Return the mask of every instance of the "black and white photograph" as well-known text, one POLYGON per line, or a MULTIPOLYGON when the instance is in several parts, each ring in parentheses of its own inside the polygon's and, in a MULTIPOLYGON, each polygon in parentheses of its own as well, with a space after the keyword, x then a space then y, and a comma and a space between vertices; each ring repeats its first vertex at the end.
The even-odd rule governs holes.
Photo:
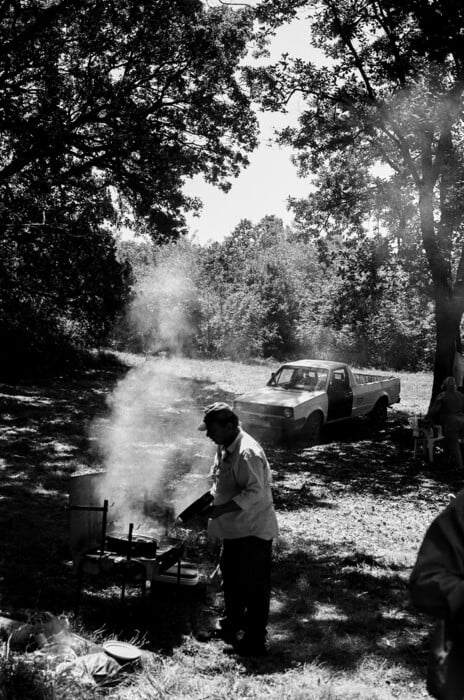
POLYGON ((464 4, 455 0, 0 0, 0 700, 464 700, 464 4))

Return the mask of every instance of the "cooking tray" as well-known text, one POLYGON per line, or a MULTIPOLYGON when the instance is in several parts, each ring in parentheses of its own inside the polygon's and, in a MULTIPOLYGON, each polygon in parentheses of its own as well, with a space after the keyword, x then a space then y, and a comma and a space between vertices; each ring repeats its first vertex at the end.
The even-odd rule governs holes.
POLYGON ((192 503, 177 516, 182 522, 186 522, 196 515, 201 515, 212 503, 214 499, 213 495, 209 490, 200 497, 192 503))
POLYGON ((158 543, 155 539, 147 535, 138 534, 133 535, 130 544, 127 535, 123 535, 118 533, 112 533, 107 535, 106 540, 106 549, 113 553, 125 556, 129 553, 129 547, 131 556, 138 557, 154 558, 156 556, 158 543))

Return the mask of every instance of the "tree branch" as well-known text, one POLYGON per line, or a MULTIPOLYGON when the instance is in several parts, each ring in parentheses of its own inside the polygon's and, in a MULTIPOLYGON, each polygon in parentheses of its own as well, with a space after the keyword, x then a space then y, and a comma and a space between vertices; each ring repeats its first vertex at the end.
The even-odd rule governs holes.
POLYGON ((343 43, 347 47, 353 58, 355 66, 360 74, 362 80, 366 88, 367 93, 371 101, 374 103, 376 102, 376 96, 368 76, 365 70, 362 62, 343 24, 338 11, 337 5, 331 2, 329 4, 332 11, 339 35, 343 43))
POLYGON ((371 7, 375 18, 388 39, 398 72, 399 81, 403 88, 406 84, 406 74, 402 66, 402 62, 397 43, 397 37, 394 31, 390 30, 389 21, 389 17, 387 17, 387 12, 377 0, 372 0, 371 7))

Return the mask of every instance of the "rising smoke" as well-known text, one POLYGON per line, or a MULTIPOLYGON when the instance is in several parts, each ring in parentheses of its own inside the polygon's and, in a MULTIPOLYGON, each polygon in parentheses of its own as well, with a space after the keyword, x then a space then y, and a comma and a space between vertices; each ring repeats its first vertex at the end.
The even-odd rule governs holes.
MULTIPOLYGON (((117 386, 109 400, 111 413, 108 419, 93 426, 102 452, 106 475, 101 486, 100 499, 107 498, 113 505, 110 514, 122 530, 127 530, 131 522, 147 531, 155 527, 154 519, 161 526, 170 508, 176 515, 209 487, 206 477, 211 461, 212 447, 197 429, 201 419, 201 409, 195 405, 190 378, 179 379, 172 370, 173 361, 160 357, 147 356, 144 362, 133 368, 117 386)), ((135 333, 143 334, 146 355, 163 350, 170 355, 181 356, 188 347, 195 330, 192 314, 195 310, 197 297, 192 267, 185 264, 185 256, 177 257, 175 253, 144 273, 136 287, 136 295, 129 312, 135 333)))
POLYGON ((186 244, 179 243, 175 246, 169 246, 158 253, 155 264, 146 268, 139 276, 134 287, 134 297, 128 312, 130 329, 138 338, 144 351, 152 354, 162 351, 177 355, 188 354, 197 330, 197 320, 199 313, 199 305, 195 263, 186 244))

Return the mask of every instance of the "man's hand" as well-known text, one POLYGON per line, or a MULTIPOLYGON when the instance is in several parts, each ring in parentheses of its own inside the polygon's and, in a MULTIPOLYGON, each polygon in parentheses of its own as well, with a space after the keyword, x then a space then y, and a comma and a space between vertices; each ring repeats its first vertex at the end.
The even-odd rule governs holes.
POLYGON ((208 517, 212 519, 215 519, 226 513, 236 511, 241 509, 236 503, 232 500, 224 504, 210 506, 202 512, 208 517))
POLYGON ((221 516, 224 512, 222 506, 209 506, 205 511, 205 515, 208 517, 212 519, 216 519, 216 518, 221 516))

